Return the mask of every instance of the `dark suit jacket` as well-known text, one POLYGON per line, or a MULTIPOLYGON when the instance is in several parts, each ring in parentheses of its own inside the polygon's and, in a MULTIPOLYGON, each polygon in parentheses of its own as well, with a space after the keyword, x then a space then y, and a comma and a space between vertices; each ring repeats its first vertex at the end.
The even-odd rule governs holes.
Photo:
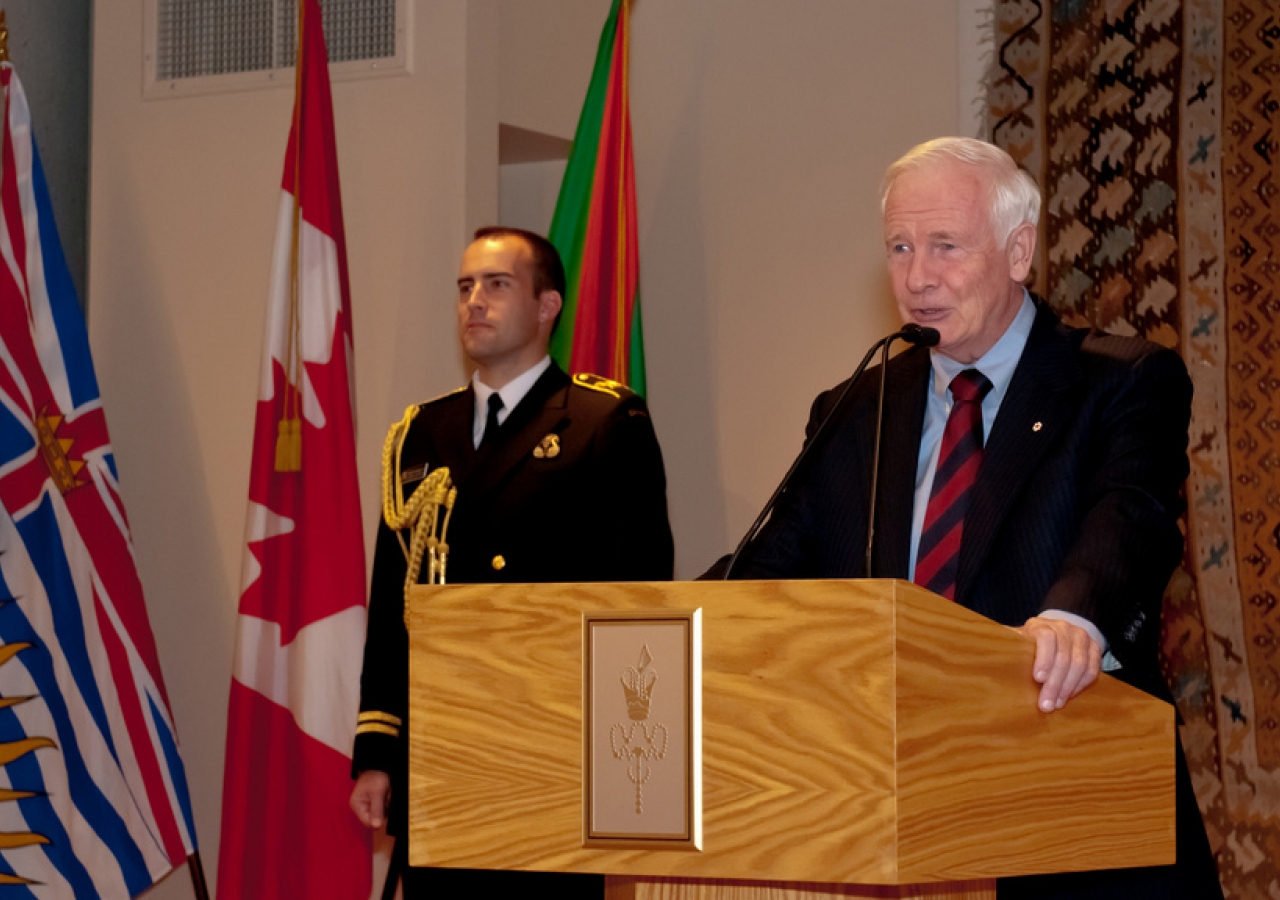
MULTIPOLYGON (((990 433, 965 524, 955 600, 999 622, 1016 626, 1049 607, 1077 613, 1098 625, 1122 667, 1120 676, 1155 694, 1167 696, 1156 664, 1162 591, 1182 552, 1177 519, 1183 507, 1180 491, 1188 471, 1186 453, 1191 387, 1181 358, 1148 342, 1062 326, 1041 303, 1030 336, 990 433)), ((925 406, 932 372, 928 350, 916 347, 890 361, 887 373, 884 432, 871 573, 863 571, 879 370, 871 369, 856 386, 802 473, 749 551, 738 577, 907 577, 913 500, 925 406)), ((844 385, 818 396, 807 429, 811 435, 844 385)))
MULTIPOLYGON (((1189 468, 1186 453, 1192 384, 1178 355, 1145 341, 1064 327, 1044 304, 1037 301, 1037 315, 1026 346, 989 435, 964 527, 955 601, 1013 627, 1049 608, 1080 614, 1098 626, 1122 668, 1115 675, 1163 699, 1170 696, 1157 664, 1162 593, 1181 555, 1182 539, 1176 522, 1185 505, 1180 493, 1189 468)), ((916 471, 932 367, 927 349, 913 348, 890 361, 887 370, 884 428, 871 573, 864 570, 879 368, 862 377, 734 574, 744 578, 810 578, 907 577, 916 471)), ((1178 756, 1178 866, 1000 880, 1000 898, 1220 898, 1214 866, 1180 750, 1178 756)), ((811 436, 845 386, 840 385, 816 398, 807 431, 811 436)))
MULTIPOLYGON (((403 485, 407 496, 423 476, 420 466, 449 467, 459 493, 447 536, 450 549, 446 579, 454 583, 669 580, 673 573, 673 544, 667 516, 664 470, 660 451, 644 401, 620 386, 588 387, 570 380, 554 363, 510 414, 494 441, 477 451, 472 444, 474 393, 470 387, 422 405, 403 444, 401 472, 417 470, 417 478, 403 485), (534 450, 547 435, 558 436, 559 454, 535 458, 534 450)), ((353 771, 380 770, 392 775, 391 831, 397 832, 406 812, 408 639, 403 617, 404 555, 394 534, 380 519, 372 580, 361 692, 361 713, 381 713, 401 722, 399 726, 357 732, 353 756, 353 771)))

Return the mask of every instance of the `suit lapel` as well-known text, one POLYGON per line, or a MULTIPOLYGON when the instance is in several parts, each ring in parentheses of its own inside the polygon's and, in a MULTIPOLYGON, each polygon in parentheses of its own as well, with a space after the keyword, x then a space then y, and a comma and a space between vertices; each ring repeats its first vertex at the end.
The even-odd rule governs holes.
MULTIPOLYGON (((916 474, 931 367, 929 351, 917 347, 892 360, 887 375, 882 449, 880 459, 880 482, 877 490, 876 533, 873 551, 873 570, 867 577, 906 577, 908 572, 916 474)), ((874 451, 874 414, 870 422, 868 467, 874 451)), ((863 548, 857 548, 861 560, 863 548)))
POLYGON ((1034 325, 992 428, 966 516, 957 577, 956 596, 962 601, 991 549, 993 541, 1028 477, 1035 471, 1063 428, 1070 423, 1081 374, 1070 337, 1059 330, 1057 318, 1040 302, 1034 325))
POLYGON ((562 370, 553 363, 543 374, 504 422, 494 443, 485 445, 475 456, 474 478, 465 486, 475 498, 484 496, 506 477, 512 470, 532 457, 533 450, 546 434, 563 430, 566 424, 569 380, 562 370))

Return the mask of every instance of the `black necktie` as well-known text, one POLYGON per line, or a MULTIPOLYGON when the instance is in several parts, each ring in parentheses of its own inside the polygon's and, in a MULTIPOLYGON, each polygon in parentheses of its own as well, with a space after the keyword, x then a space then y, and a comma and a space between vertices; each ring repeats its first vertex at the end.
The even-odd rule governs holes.
POLYGON ((501 396, 495 392, 490 395, 487 402, 488 409, 485 427, 480 445, 482 447, 493 442, 496 438, 499 427, 498 416, 504 405, 501 396))

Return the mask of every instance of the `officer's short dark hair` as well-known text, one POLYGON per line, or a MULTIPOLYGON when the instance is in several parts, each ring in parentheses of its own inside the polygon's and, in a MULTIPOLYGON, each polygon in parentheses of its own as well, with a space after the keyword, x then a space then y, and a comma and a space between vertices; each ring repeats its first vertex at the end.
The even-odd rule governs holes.
POLYGON ((475 240, 503 237, 515 237, 524 241, 531 251, 534 269, 533 286, 536 294, 549 290, 557 291, 562 298, 566 298, 566 279, 564 267, 559 254, 555 247, 545 237, 524 229, 504 226, 489 226, 478 229, 473 236, 475 240))

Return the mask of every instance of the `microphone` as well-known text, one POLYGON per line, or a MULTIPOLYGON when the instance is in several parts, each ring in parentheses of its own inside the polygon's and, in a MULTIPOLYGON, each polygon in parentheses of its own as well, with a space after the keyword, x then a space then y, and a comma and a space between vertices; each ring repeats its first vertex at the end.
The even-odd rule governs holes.
MULTIPOLYGON (((882 355, 873 455, 872 478, 867 518, 867 535, 864 564, 865 577, 872 578, 872 558, 875 533, 879 462, 882 439, 883 413, 885 386, 888 358, 888 344, 884 344, 882 355)), ((917 346, 930 347, 937 346, 940 341, 940 333, 937 329, 908 322, 899 333, 902 339, 917 346)))
POLYGON ((940 334, 937 329, 919 325, 915 323, 907 323, 898 334, 903 340, 914 345, 926 347, 936 347, 940 341, 940 334))
MULTIPOLYGON (((883 349, 883 354, 875 453, 871 499, 874 508, 884 390, 884 369, 887 363, 889 345, 895 340, 902 339, 910 343, 927 347, 936 345, 940 338, 939 331, 908 322, 902 329, 879 340, 871 346, 834 403, 797 456, 736 548, 721 578, 728 581, 748 545, 757 535, 763 525, 830 423, 845 404, 852 388, 864 372, 877 350, 883 349)), ((870 557, 871 535, 874 524, 874 513, 868 525, 867 577, 870 577, 870 557)))
MULTIPOLYGON (((883 412, 888 356, 888 343, 883 346, 881 365, 875 435, 873 447, 872 476, 867 518, 867 536, 865 548, 864 571, 867 578, 872 578, 872 557, 875 532, 879 463, 882 439, 883 412)), ((898 334, 903 340, 916 346, 931 347, 936 346, 940 341, 940 333, 937 329, 907 322, 898 334)))

